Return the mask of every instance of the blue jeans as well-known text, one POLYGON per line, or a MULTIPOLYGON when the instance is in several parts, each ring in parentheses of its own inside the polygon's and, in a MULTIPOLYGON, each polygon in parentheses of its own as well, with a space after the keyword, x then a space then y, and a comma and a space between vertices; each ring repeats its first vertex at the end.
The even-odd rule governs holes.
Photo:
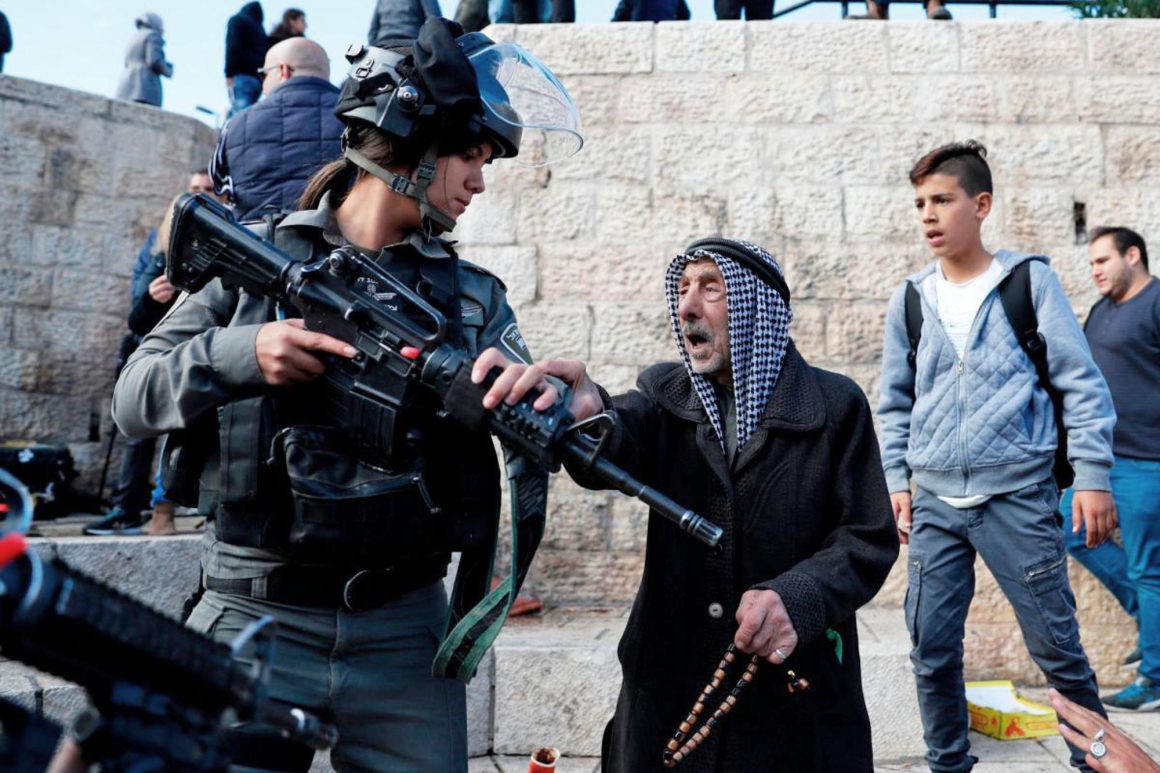
POLYGON ((1140 627, 1139 640, 1142 656, 1139 673, 1154 681, 1160 681, 1160 461, 1117 456, 1111 472, 1111 486, 1118 513, 1123 547, 1109 541, 1090 549, 1083 544, 1087 534, 1082 527, 1079 534, 1072 534, 1070 528, 1072 492, 1068 491, 1061 505, 1064 516, 1064 540, 1069 552, 1109 589, 1128 613, 1136 618, 1140 627))
MULTIPOLYGON (((906 602, 906 620, 913 647, 911 654, 927 748, 926 760, 932 771, 969 771, 976 760, 969 753, 969 722, 963 676, 963 643, 965 622, 974 590, 976 553, 981 556, 1015 611, 1028 651, 1051 685, 1072 700, 1105 716, 1094 675, 1082 648, 1060 528, 1057 487, 1050 480, 996 497, 975 508, 955 509, 920 488, 913 499, 906 602)), ((1087 771, 1083 750, 1071 747, 1072 765, 1087 771)))
POLYGON ((231 105, 227 115, 227 119, 241 112, 258 101, 261 95, 261 81, 256 75, 238 74, 233 77, 233 86, 228 89, 231 105))

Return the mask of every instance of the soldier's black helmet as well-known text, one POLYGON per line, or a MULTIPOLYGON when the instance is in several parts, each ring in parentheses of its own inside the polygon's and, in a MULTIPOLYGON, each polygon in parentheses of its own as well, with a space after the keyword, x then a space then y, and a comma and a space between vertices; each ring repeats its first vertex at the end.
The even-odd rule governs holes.
POLYGON ((494 158, 512 158, 519 154, 525 133, 539 132, 563 135, 535 153, 531 163, 545 163, 576 153, 583 143, 578 114, 569 94, 548 69, 515 43, 497 43, 481 33, 464 34, 459 24, 443 19, 432 19, 424 24, 417 39, 386 48, 353 45, 346 55, 352 66, 336 107, 336 115, 347 124, 368 123, 388 134, 400 148, 425 148, 436 139, 442 152, 453 152, 486 139, 492 144, 494 158))

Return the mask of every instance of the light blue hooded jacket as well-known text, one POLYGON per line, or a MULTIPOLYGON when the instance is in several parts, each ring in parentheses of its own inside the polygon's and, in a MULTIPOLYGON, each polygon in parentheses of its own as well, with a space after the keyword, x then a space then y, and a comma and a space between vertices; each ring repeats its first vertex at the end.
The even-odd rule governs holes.
MULTIPOLYGON (((906 362, 909 349, 904 307, 905 284, 892 294, 887 312, 879 409, 883 466, 890 492, 908 491, 911 475, 918 486, 940 497, 1011 492, 1050 478, 1057 441, 1053 407, 1046 391, 1039 386, 1033 363, 1021 348, 994 286, 984 299, 972 325, 961 362, 936 313, 935 262, 910 277, 922 297, 923 323, 915 370, 906 362)), ((1004 269, 996 285, 1018 264, 1028 260, 1032 293, 1040 331, 1046 341, 1050 381, 1063 395, 1064 423, 1068 432, 1068 456, 1075 469, 1076 490, 1110 490, 1109 471, 1113 463, 1112 433, 1116 418, 1107 384, 1095 364, 1076 316, 1046 256, 999 251, 994 256, 1004 269)))

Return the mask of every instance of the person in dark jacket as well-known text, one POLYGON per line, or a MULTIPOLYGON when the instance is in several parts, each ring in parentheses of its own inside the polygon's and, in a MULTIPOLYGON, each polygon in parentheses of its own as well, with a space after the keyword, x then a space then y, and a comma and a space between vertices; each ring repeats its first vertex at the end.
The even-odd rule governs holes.
MULTIPOLYGON (((604 734, 603 771, 663 771, 662 752, 680 752, 686 771, 816 771, 828 773, 872 770, 870 725, 862 691, 855 611, 877 593, 899 552, 868 399, 850 378, 809 366, 789 339, 789 292, 775 259, 756 245, 717 239, 695 243, 671 262, 665 281, 673 331, 683 362, 654 365, 640 375, 637 390, 613 398, 593 383, 578 360, 551 360, 538 364, 543 373, 560 377, 573 388, 572 411, 579 418, 605 407, 618 419, 608 443, 608 458, 644 482, 711 520, 724 531, 718 550, 710 550, 655 513, 649 519, 644 575, 618 652, 624 676, 616 711, 604 734), (700 694, 703 707, 693 726, 710 719, 737 681, 748 657, 735 654, 732 674, 714 674, 729 645, 760 658, 756 675, 692 752, 681 748, 698 730, 685 723, 700 694), (808 690, 787 690, 790 670, 810 683, 808 690), (719 683, 712 695, 701 695, 710 679, 719 683), (686 736, 670 745, 679 728, 686 736)), ((602 487, 579 468, 568 470, 584 487, 602 487)))
POLYGON ((235 115, 256 102, 261 94, 261 81, 257 75, 269 46, 269 41, 263 26, 264 15, 260 2, 249 2, 241 8, 239 12, 230 18, 227 26, 226 39, 225 78, 231 104, 228 117, 235 115))
POLYGON ((11 52, 13 44, 13 39, 10 25, 6 16, 3 12, 0 12, 0 72, 3 72, 4 56, 11 52))
POLYGON ((690 19, 690 12, 685 0, 621 0, 615 9, 611 21, 615 22, 636 21, 681 21, 690 19))
POLYGON ((172 77, 173 65, 164 58, 163 21, 157 13, 144 13, 135 20, 137 30, 126 49, 125 67, 116 91, 116 98, 160 107, 162 103, 162 91, 161 76, 172 77))
POLYGON ((301 9, 289 8, 283 12, 282 19, 271 31, 268 38, 270 48, 283 41, 293 37, 303 37, 307 26, 305 14, 301 9))
POLYGON ((260 219, 264 214, 293 211, 309 179, 319 168, 341 156, 340 142, 343 126, 333 112, 340 92, 329 80, 329 64, 325 51, 316 42, 303 38, 292 38, 270 48, 262 70, 264 99, 252 108, 232 118, 223 129, 211 166, 215 189, 233 203, 236 217, 242 221, 260 219))
POLYGON ((739 20, 744 9, 745 19, 749 21, 760 20, 768 20, 773 18, 774 0, 714 0, 714 6, 716 15, 719 20, 739 20))
POLYGON ((368 31, 368 44, 374 46, 385 46, 389 40, 412 39, 417 37, 419 29, 427 19, 443 16, 438 0, 378 0, 368 31))
MULTIPOLYGON (((152 536, 176 534, 173 504, 165 499, 159 483, 150 496, 151 476, 157 438, 126 437, 126 444, 121 459, 116 487, 112 495, 113 506, 105 516, 84 528, 84 533, 93 536, 125 536, 146 533, 152 536), (142 512, 147 506, 152 508, 151 521, 142 528, 142 512)), ((163 225, 150 230, 134 261, 130 290, 131 303, 128 318, 129 331, 121 342, 120 367, 173 304, 178 292, 165 276, 165 256, 168 239, 168 230, 163 220, 163 225)), ((186 191, 191 194, 214 194, 210 177, 205 168, 198 168, 191 172, 186 191)))

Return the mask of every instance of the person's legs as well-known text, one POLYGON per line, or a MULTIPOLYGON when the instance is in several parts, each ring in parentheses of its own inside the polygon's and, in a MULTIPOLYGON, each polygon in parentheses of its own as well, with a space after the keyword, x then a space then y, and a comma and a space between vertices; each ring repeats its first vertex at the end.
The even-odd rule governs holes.
POLYGON ((966 536, 967 511, 956 510, 920 488, 913 500, 913 521, 908 554, 908 586, 905 605, 906 621, 913 645, 911 658, 917 685, 919 705, 927 748, 926 760, 932 771, 968 772, 976 760, 969 752, 969 721, 963 676, 963 648, 964 624, 974 590, 974 551, 966 536))
POLYGON ((575 23, 575 0, 552 0, 552 10, 551 23, 575 23))
MULTIPOLYGON (((265 615, 273 615, 279 624, 268 690, 271 699, 288 707, 298 707, 327 719, 329 713, 328 696, 331 651, 337 646, 336 611, 293 607, 206 590, 185 625, 219 642, 230 644, 247 625, 265 615)), ((227 744, 231 757, 231 773, 256 773, 260 771, 308 771, 314 754, 308 747, 285 740, 274 729, 249 722, 231 731, 227 744)), ((240 659, 249 665, 249 652, 243 652, 240 659)))
POLYGON ((117 485, 111 496, 113 507, 105 517, 83 528, 85 534, 96 536, 139 534, 142 520, 140 512, 148 507, 155 438, 127 438, 118 473, 117 485))
POLYGON ((442 582, 412 592, 382 608, 361 613, 339 612, 339 641, 331 660, 331 699, 339 729, 339 742, 331 753, 331 761, 337 771, 396 770, 463 772, 467 771, 465 686, 459 681, 432 677, 431 668, 446 621, 447 601, 442 582))
POLYGON ((233 77, 233 85, 230 91, 231 106, 227 118, 241 112, 258 101, 261 94, 261 82, 256 75, 240 74, 233 77))
POLYGON ((1128 562, 1128 577, 1135 587, 1139 608, 1139 644, 1142 656, 1139 668, 1139 678, 1134 684, 1104 700, 1111 707, 1138 710, 1160 709, 1160 461, 1117 457, 1112 472, 1112 486, 1119 516, 1120 527, 1128 562))
POLYGON ((152 509, 151 519, 144 529, 145 533, 151 536, 167 536, 176 534, 175 517, 175 503, 165 498, 165 492, 162 481, 162 465, 165 453, 166 436, 162 436, 158 451, 158 462, 150 504, 152 509))
POLYGON ((714 0, 714 9, 718 20, 737 20, 741 18, 741 13, 743 0, 714 0))
POLYGON ((1069 554, 1088 570, 1111 593, 1130 616, 1138 619, 1138 606, 1135 588, 1128 577, 1128 559, 1123 547, 1109 539, 1095 548, 1086 547, 1086 527, 1082 525, 1078 533, 1072 533, 1072 511, 1073 491, 1069 488, 1062 497, 1060 509, 1063 520, 1063 540, 1069 554))
MULTIPOLYGON (((1081 645, 1075 602, 1068 579, 1066 554, 1062 542, 1061 522, 1057 489, 1051 480, 992 498, 979 510, 979 521, 970 523, 972 542, 983 558, 1014 610, 1029 652, 1052 686, 1071 700, 1106 717, 1099 698, 1096 679, 1081 645)), ((1089 769, 1084 761, 1086 751, 1073 746, 1071 750, 1072 766, 1085 770, 1089 769)))
POLYGON ((513 4, 514 20, 516 24, 531 24, 540 23, 538 0, 512 0, 513 4))
POLYGON ((746 20, 752 21, 757 20, 767 20, 772 19, 774 4, 774 0, 745 0, 745 12, 746 20))

